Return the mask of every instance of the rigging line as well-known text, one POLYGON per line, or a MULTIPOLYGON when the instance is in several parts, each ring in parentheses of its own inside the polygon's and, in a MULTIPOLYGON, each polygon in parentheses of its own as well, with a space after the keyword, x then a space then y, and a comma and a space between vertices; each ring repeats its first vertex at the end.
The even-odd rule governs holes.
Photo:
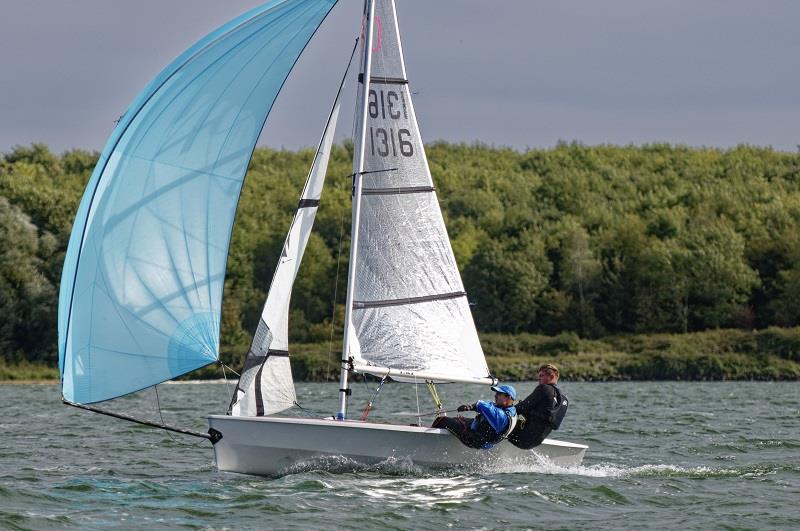
POLYGON ((299 408, 303 414, 311 418, 316 418, 320 416, 321 416, 321 414, 317 412, 305 407, 301 405, 295 400, 294 402, 293 400, 293 405, 299 408))
MULTIPOLYGON (((383 386, 386 382, 388 378, 388 375, 384 375, 374 393, 369 400, 367 405, 362 412, 361 421, 366 421, 373 407, 373 403, 381 391, 383 386)), ((365 385, 366 383, 366 379, 364 379, 365 385)))
POLYGON ((225 370, 225 366, 220 360, 219 362, 223 372, 223 377, 226 384, 227 389, 228 387, 228 391, 230 394, 230 389, 228 385, 227 375, 225 370))
MULTIPOLYGON (((337 254, 337 264, 335 277, 334 292, 332 306, 332 314, 329 341, 329 350, 327 358, 327 363, 325 376, 326 382, 330 374, 331 358, 333 354, 332 347, 335 328, 336 301, 338 294, 338 287, 341 265, 342 247, 344 228, 345 210, 343 210, 340 216, 340 230, 337 254)), ((354 105, 353 110, 351 132, 351 143, 355 137, 357 120, 357 109, 358 105, 354 105)), ((343 334, 348 334, 347 323, 343 323, 343 334)), ((360 39, 356 38, 356 47, 360 39)), ((348 63, 348 71, 350 67, 350 63, 348 63)), ((355 151, 354 143, 353 147, 355 151)))
MULTIPOLYGON (((332 314, 329 341, 329 347, 325 376, 326 382, 330 373, 333 339, 335 328, 336 300, 338 292, 338 281, 340 270, 343 233, 344 211, 340 217, 340 230, 337 260, 337 264, 332 305, 332 314)), ((343 84, 352 65, 352 60, 356 52, 360 37, 356 37, 352 53, 347 65, 342 83, 343 84)), ((351 140, 355 135, 356 111, 354 107, 351 134, 351 140)))
MULTIPOLYGON (((315 162, 317 157, 320 153, 324 144, 324 140, 327 134, 328 128, 335 113, 336 113, 338 122, 338 112, 336 111, 337 107, 341 107, 340 102, 340 97, 345 86, 347 75, 352 65, 352 61, 357 50, 358 43, 358 39, 356 37, 351 54, 339 85, 333 106, 330 111, 326 125, 315 156, 315 162)), ((306 198, 309 187, 310 180, 307 178, 301 194, 301 198, 306 198)), ((312 162, 312 167, 309 173, 309 178, 314 170, 315 166, 312 162)), ((332 152, 332 145, 328 149, 328 156, 330 156, 332 152)))
POLYGON ((215 445, 222 438, 222 434, 218 431, 212 428, 209 429, 208 433, 202 433, 187 429, 175 427, 146 420, 119 413, 114 412, 88 405, 76 403, 62 398, 62 403, 74 407, 128 421, 151 427, 162 429, 191 436, 208 439, 215 445))
POLYGON ((367 376, 366 372, 361 380, 364 386, 368 391, 367 391, 369 394, 369 387, 368 378, 368 374, 367 376))
POLYGON ((225 363, 220 360, 218 360, 223 369, 223 373, 225 368, 226 369, 228 370, 238 377, 242 376, 241 375, 229 366, 228 367, 225 363))
MULTIPOLYGON (((340 273, 340 269, 342 250, 343 231, 344 215, 345 211, 343 209, 340 219, 340 231, 338 248, 337 265, 335 277, 334 290, 332 305, 332 314, 329 341, 329 350, 327 358, 327 364, 325 376, 326 381, 330 372, 333 339, 335 327, 336 302, 338 291, 338 281, 340 273)), ((345 326, 344 331, 345 335, 348 331, 345 326)))
POLYGON ((434 382, 430 380, 426 380, 426 384, 436 406, 438 411, 443 412, 443 406, 434 382))
POLYGON ((452 410, 446 410, 438 411, 440 410, 430 412, 422 413, 419 415, 422 417, 426 417, 431 416, 438 415, 441 413, 454 413, 458 412, 457 408, 452 410))
MULTIPOLYGON (((362 175, 368 175, 378 173, 397 171, 399 168, 397 167, 393 167, 395 168, 388 168, 375 170, 371 170, 358 172, 358 174, 362 175)), ((356 177, 357 173, 352 173, 347 176, 351 178, 356 177)))
POLYGON ((416 396, 417 408, 417 414, 418 426, 422 426, 420 410, 420 405, 418 389, 418 383, 415 375, 414 380, 414 387, 416 396))
POLYGON ((369 175, 379 173, 398 171, 399 170, 398 166, 393 168, 390 168, 375 170, 364 171, 355 173, 350 173, 346 175, 342 175, 334 176, 335 179, 342 180, 346 178, 352 180, 354 179, 356 175, 369 175))
MULTIPOLYGON (((335 277, 333 301, 332 302, 332 313, 329 342, 329 350, 327 359, 326 376, 326 380, 330 373, 331 357, 333 353, 332 348, 333 338, 335 329, 336 302, 338 295, 338 281, 341 269, 342 246, 344 235, 344 223, 346 210, 343 210, 340 216, 340 230, 337 254, 337 265, 335 277)), ((348 333, 347 327, 344 325, 343 333, 348 333)))
POLYGON ((227 377, 226 369, 226 365, 220 360, 218 360, 222 369, 228 395, 232 395, 235 394, 231 392, 230 384, 227 377))
MULTIPOLYGON (((161 420, 161 424, 164 425, 165 423, 160 405, 160 401, 157 386, 157 384, 152 387, 154 388, 156 400, 156 405, 158 410, 159 416, 161 420)), ((168 430, 167 435, 173 443, 177 443, 176 439, 172 435, 168 430)))

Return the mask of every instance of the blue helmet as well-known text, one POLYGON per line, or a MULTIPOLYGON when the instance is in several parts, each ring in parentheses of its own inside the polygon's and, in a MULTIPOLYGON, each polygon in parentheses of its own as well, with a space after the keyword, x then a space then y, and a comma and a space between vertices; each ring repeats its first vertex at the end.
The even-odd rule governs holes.
POLYGON ((516 400, 517 397, 515 388, 513 386, 504 384, 505 385, 493 386, 490 388, 497 393, 503 393, 508 395, 513 399, 511 400, 516 400))

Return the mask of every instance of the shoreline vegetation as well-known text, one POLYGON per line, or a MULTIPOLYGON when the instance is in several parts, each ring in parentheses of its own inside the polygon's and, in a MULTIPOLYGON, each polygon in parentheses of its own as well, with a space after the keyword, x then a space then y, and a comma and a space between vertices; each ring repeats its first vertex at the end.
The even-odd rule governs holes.
MULTIPOLYGON (((703 148, 664 144, 617 146, 559 142, 554 148, 521 150, 439 142, 426 145, 431 171, 456 260, 491 371, 503 380, 532 379, 540 362, 553 361, 562 365, 564 379, 592 381, 627 380, 799 380, 800 368, 800 154, 744 145, 729 149, 703 148)), ((64 256, 78 206, 99 154, 77 149, 55 155, 42 143, 0 153, 0 361, 0 381, 36 381, 57 379, 58 292, 64 256)), ((219 329, 222 363, 239 369, 256 325, 313 155, 310 149, 295 151, 257 148, 250 162, 231 235, 219 329)), ((298 380, 338 379, 339 338, 342 334, 349 250, 352 142, 333 147, 326 187, 292 295, 289 334, 294 372, 298 380)), ((217 365, 187 375, 189 379, 222 377, 222 370, 217 365)))
MULTIPOLYGON (((682 380, 693 381, 759 380, 800 380, 800 327, 790 329, 772 328, 754 331, 728 329, 682 334, 623 335, 591 340, 583 339, 572 333, 564 333, 554 336, 527 334, 482 334, 481 339, 490 369, 495 376, 504 381, 535 380, 540 363, 551 362, 559 363, 564 381, 682 380)), ((335 381, 339 379, 338 364, 340 342, 334 341, 332 345, 327 342, 298 344, 294 346, 291 359, 295 381, 335 381)), ((26 362, 11 364, 0 362, 0 383, 21 383, 58 382, 58 368, 47 364, 26 362)), ((181 378, 188 380, 216 380, 223 376, 219 366, 209 366, 181 378)), ((246 346, 234 349, 238 354, 246 350, 246 346)))

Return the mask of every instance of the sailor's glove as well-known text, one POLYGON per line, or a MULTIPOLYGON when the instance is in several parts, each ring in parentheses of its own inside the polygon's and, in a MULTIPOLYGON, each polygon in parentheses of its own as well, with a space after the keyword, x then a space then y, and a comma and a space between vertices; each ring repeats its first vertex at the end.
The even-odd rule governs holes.
POLYGON ((457 409, 458 412, 462 412, 475 410, 474 409, 474 405, 460 405, 457 409))

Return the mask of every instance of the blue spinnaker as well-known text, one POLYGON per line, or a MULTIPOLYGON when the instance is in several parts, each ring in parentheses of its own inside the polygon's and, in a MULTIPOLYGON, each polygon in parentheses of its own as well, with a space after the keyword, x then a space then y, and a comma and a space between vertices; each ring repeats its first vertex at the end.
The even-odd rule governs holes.
POLYGON ((248 163, 269 111, 294 63, 337 0, 274 0, 235 19, 201 40, 167 67, 142 92, 121 119, 103 151, 81 201, 73 228, 62 274, 59 304, 59 358, 63 397, 72 402, 91 403, 110 399, 160 383, 218 360, 219 352, 219 321, 228 248, 235 211, 248 163))

